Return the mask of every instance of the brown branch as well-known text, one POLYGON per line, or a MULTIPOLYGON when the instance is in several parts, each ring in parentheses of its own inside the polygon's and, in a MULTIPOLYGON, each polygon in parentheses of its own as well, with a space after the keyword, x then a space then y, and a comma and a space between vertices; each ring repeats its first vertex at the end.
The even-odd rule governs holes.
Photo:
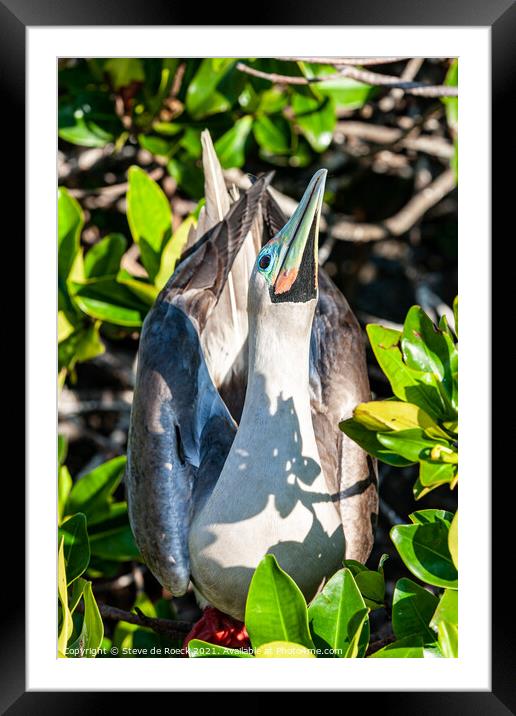
MULTIPOLYGON (((98 605, 101 616, 105 618, 125 622, 139 626, 150 628, 157 633, 172 639, 179 639, 183 640, 186 635, 191 629, 193 624, 189 622, 161 618, 147 617, 141 610, 137 610, 138 613, 128 612, 119 608, 100 603, 98 605)), ((81 603, 78 607, 78 611, 83 611, 83 607, 81 603)))
POLYGON ((412 127, 408 130, 356 121, 343 121, 338 123, 336 128, 345 136, 359 139, 381 145, 378 149, 393 146, 419 151, 442 158, 449 159, 453 154, 453 146, 443 137, 422 135, 413 138, 408 136, 416 128, 412 127))
POLYGON ((370 66, 388 64, 410 59, 406 57, 378 57, 356 58, 321 57, 320 57, 279 57, 276 59, 283 61, 299 61, 317 64, 334 65, 335 67, 349 65, 356 66, 370 66))
POLYGON ((449 97, 458 95, 457 87, 434 85, 409 81, 403 81, 398 77, 376 73, 350 66, 343 66, 337 74, 321 76, 309 79, 301 76, 290 76, 273 73, 267 73, 248 66, 240 62, 235 67, 240 71, 259 78, 265 79, 277 84, 306 85, 316 84, 337 79, 341 76, 345 76, 366 84, 400 89, 409 94, 430 97, 449 97))
POLYGON ((428 209, 435 205, 455 187, 455 179, 452 170, 446 170, 441 174, 430 184, 413 197, 409 201, 401 210, 391 217, 378 224, 359 223, 342 220, 333 224, 331 234, 335 238, 355 242, 380 240, 393 236, 400 236, 412 228, 428 209))
POLYGON ((386 75, 349 66, 351 67, 343 67, 339 70, 339 74, 367 84, 378 86, 383 86, 400 89, 407 93, 420 96, 431 97, 453 97, 458 96, 458 87, 439 85, 428 85, 423 83, 407 80, 403 80, 396 76, 386 75))

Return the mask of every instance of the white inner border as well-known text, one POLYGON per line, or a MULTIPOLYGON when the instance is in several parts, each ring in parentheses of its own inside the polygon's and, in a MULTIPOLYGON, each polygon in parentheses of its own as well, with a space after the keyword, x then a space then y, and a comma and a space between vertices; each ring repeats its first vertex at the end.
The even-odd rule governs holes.
POLYGON ((28 292, 27 663, 27 689, 38 690, 310 689, 376 690, 490 690, 490 397, 489 393, 490 293, 490 28, 282 27, 183 28, 40 27, 27 29, 27 95, 28 161, 27 168, 28 292), (57 56, 235 56, 343 56, 436 56, 460 58, 459 166, 460 170, 459 257, 461 368, 460 397, 461 464, 460 525, 460 659, 364 660, 276 660, 56 659, 56 364, 56 94, 57 56))

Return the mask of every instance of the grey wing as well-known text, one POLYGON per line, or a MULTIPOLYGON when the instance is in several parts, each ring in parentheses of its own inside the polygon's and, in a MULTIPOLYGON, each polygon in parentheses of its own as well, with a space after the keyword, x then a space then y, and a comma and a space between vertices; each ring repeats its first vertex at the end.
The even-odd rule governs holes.
POLYGON ((339 422, 351 416, 353 409, 358 403, 371 400, 365 355, 365 348, 360 327, 345 298, 322 270, 319 275, 320 291, 311 338, 310 379, 312 414, 315 434, 324 473, 341 515, 346 542, 346 558, 366 562, 372 547, 378 509, 377 462, 369 456, 355 443, 339 430, 339 422))
POLYGON ((129 517, 137 545, 145 561, 160 583, 177 596, 186 592, 190 578, 188 539, 190 523, 195 510, 210 492, 217 480, 235 435, 236 427, 209 376, 195 327, 182 310, 170 303, 163 301, 156 304, 145 320, 139 349, 137 377, 131 416, 126 477, 129 517))

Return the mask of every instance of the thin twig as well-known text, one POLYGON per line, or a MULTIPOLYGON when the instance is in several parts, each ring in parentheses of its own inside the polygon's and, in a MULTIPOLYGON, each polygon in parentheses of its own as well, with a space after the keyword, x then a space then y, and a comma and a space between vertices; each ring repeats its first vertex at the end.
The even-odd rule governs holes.
POLYGON ((248 66, 240 62, 235 67, 240 71, 279 84, 304 85, 316 84, 334 80, 344 76, 365 84, 401 89, 407 93, 420 96, 433 97, 447 97, 458 96, 458 88, 440 85, 430 85, 409 81, 403 81, 398 77, 376 73, 350 66, 343 66, 337 74, 308 78, 301 76, 290 76, 273 73, 267 73, 248 66))
POLYGON ((400 236, 408 231, 426 212, 430 208, 436 204, 455 187, 455 179, 452 170, 446 170, 441 174, 430 184, 413 197, 409 201, 401 210, 391 217, 378 224, 358 223, 345 220, 337 221, 332 226, 332 238, 356 242, 381 240, 391 236, 400 236))

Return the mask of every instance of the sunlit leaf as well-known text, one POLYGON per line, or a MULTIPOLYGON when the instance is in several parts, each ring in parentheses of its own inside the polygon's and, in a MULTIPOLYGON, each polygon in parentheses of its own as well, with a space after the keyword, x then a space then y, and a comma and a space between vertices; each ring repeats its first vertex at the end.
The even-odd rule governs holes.
POLYGON ((280 567, 274 555, 268 554, 262 560, 253 574, 246 603, 245 622, 253 649, 257 649, 260 645, 276 641, 286 641, 301 644, 311 649, 313 645, 308 626, 307 606, 303 595, 293 580, 280 567))
MULTIPOLYGON (((315 597, 308 609, 310 628, 315 646, 327 652, 322 656, 334 656, 348 658, 356 658, 359 654, 359 641, 368 612, 363 598, 350 570, 346 568, 337 572, 327 583, 320 594, 315 597)), ((364 644, 364 652, 367 644, 364 644)))
POLYGON ((144 82, 145 76, 142 61, 138 58, 112 58, 107 61, 105 65, 105 71, 110 75, 111 81, 115 90, 128 86, 134 82, 144 82))
POLYGON ((93 517, 103 507, 107 500, 113 493, 122 480, 126 463, 126 458, 122 456, 105 462, 85 475, 75 483, 66 505, 66 510, 69 515, 79 511, 85 514, 88 518, 93 517))
POLYGON ((86 254, 84 261, 84 270, 86 278, 93 278, 116 274, 120 267, 120 262, 127 246, 126 238, 122 234, 116 233, 108 235, 92 246, 86 254))
POLYGON ((458 510, 454 516, 452 522, 450 526, 448 537, 448 545, 449 549, 455 568, 458 569, 458 510))
POLYGON ((403 578, 396 583, 393 597, 392 616, 393 629, 397 639, 405 639, 413 636, 419 639, 413 644, 417 647, 420 643, 420 638, 424 645, 434 645, 436 641, 436 635, 429 625, 438 603, 438 597, 409 579, 403 578))
POLYGON ((170 205, 166 196, 158 184, 140 167, 131 166, 128 173, 129 185, 127 196, 127 216, 133 240, 139 245, 142 260, 152 282, 159 269, 161 253, 171 234, 172 218, 170 205))
POLYGON ((104 630, 102 619, 94 596, 92 590, 91 582, 85 581, 83 590, 84 614, 81 632, 77 640, 70 645, 69 649, 70 655, 82 658, 95 658, 98 650, 101 646, 103 638, 104 630))
POLYGON ((253 118, 250 116, 245 116, 236 121, 232 128, 230 129, 216 141, 214 146, 217 155, 223 168, 241 167, 244 163, 245 159, 245 145, 253 124, 253 118))
POLYGON ((63 521, 59 529, 59 538, 62 542, 64 546, 64 557, 66 565, 67 583, 70 584, 84 573, 88 566, 90 558, 90 551, 85 514, 77 513, 63 521))
POLYGON ((397 525, 390 530, 391 538, 407 568, 418 578, 427 583, 435 586, 457 588, 458 584, 458 575, 448 547, 448 538, 449 524, 442 519, 425 524, 397 525))
POLYGON ((296 91, 293 95, 292 102, 292 107, 295 114, 295 122, 313 149, 318 152, 322 152, 327 149, 332 140, 336 121, 335 107, 331 97, 326 97, 319 99, 309 92, 296 91))
POLYGON ((412 461, 407 460, 394 452, 388 449, 378 440, 377 433, 370 430, 358 422, 353 417, 339 423, 339 428, 351 439, 371 455, 379 459, 388 464, 398 467, 403 467, 412 464, 412 461))

